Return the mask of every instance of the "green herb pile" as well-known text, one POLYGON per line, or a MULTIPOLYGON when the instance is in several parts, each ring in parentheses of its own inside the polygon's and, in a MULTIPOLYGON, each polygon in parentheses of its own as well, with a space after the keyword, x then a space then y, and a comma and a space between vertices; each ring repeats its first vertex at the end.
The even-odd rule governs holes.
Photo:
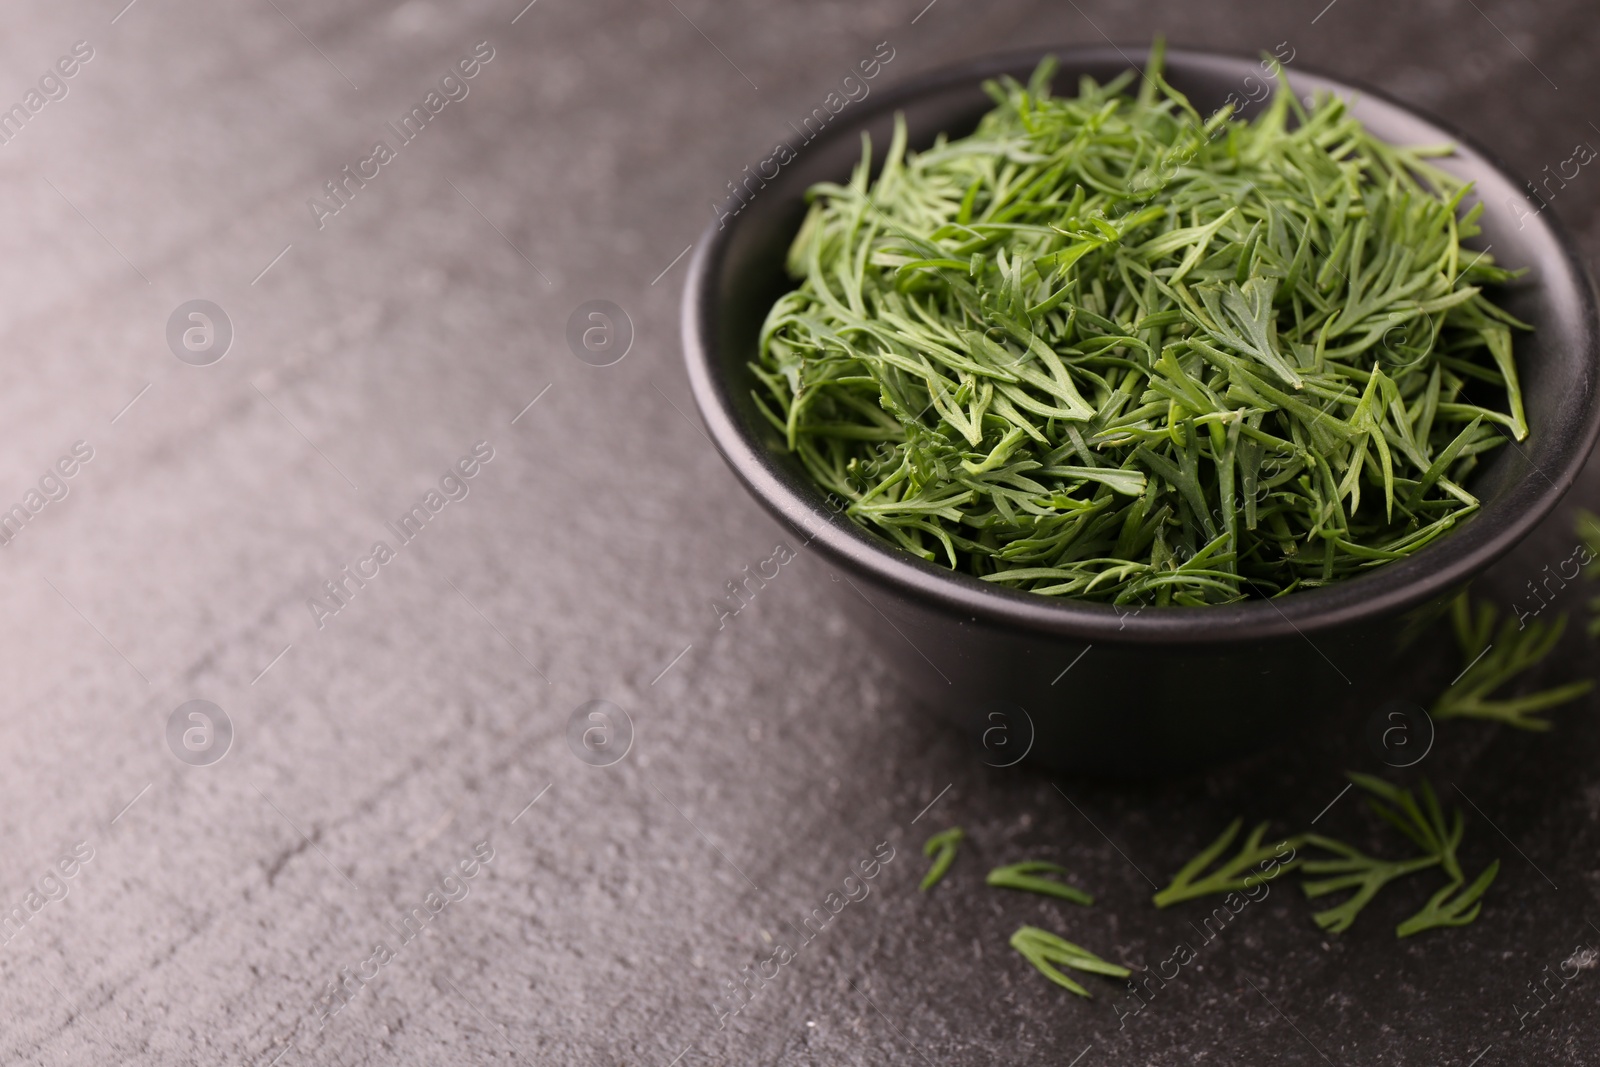
POLYGON ((910 155, 898 123, 880 175, 872 182, 870 144, 849 185, 819 184, 787 264, 800 285, 773 306, 760 337, 757 401, 821 489, 845 500, 850 517, 915 554, 1017 589, 1121 603, 1202 604, 1279 594, 1340 579, 1416 551, 1450 529, 1478 506, 1464 484, 1482 452, 1527 433, 1512 351, 1512 328, 1525 328, 1479 291, 1515 275, 1466 247, 1482 205, 1463 209, 1470 188, 1427 162, 1448 148, 1399 148, 1371 138, 1339 98, 1321 97, 1307 110, 1284 85, 1257 119, 1201 115, 1161 78, 1159 45, 1136 90, 1133 71, 1101 87, 1085 79, 1075 99, 1050 95, 1053 62, 1042 64, 1025 87, 1009 79, 986 86, 997 104, 971 135, 910 155))

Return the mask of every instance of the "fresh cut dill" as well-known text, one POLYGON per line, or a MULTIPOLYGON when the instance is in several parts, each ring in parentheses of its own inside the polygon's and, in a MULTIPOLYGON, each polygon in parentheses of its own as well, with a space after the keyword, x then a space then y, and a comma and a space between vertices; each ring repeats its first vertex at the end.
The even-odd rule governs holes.
POLYGON ((909 552, 994 583, 1047 595, 1141 604, 1210 605, 1326 584, 1410 555, 1448 532, 1479 506, 1466 484, 1483 453, 1527 433, 1511 338, 1522 325, 1483 292, 1515 275, 1464 243, 1479 233, 1469 187, 1430 162, 1449 147, 1395 147, 1369 135, 1341 98, 1323 95, 1307 108, 1283 85, 1258 117, 1242 121, 1227 108, 1205 117, 1163 79, 1159 44, 1143 76, 1130 72, 1102 86, 1085 77, 1072 97, 1052 94, 1053 60, 1042 63, 1026 85, 1007 78, 986 85, 995 105, 972 134, 911 153, 900 121, 874 180, 870 143, 849 184, 819 183, 787 264, 798 285, 771 308, 758 342, 756 403, 820 489, 844 500, 850 518, 909 552))

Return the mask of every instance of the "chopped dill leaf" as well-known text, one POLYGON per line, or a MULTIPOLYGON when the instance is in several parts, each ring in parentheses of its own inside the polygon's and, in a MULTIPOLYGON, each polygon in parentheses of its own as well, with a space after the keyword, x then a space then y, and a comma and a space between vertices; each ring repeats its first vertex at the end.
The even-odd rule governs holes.
POLYGON ((1172 904, 1202 896, 1247 890, 1258 884, 1270 881, 1294 869, 1301 861, 1295 854, 1306 838, 1293 836, 1264 846, 1262 840, 1269 824, 1264 821, 1254 828, 1234 858, 1203 878, 1197 877, 1224 853, 1242 828, 1243 819, 1236 819, 1210 845, 1175 874, 1170 885, 1152 898, 1157 907, 1164 908, 1172 904), (1289 856, 1284 858, 1283 849, 1289 849, 1289 856))
POLYGON ((1387 145, 1368 134, 1343 99, 1324 94, 1305 107, 1284 83, 1258 117, 1243 121, 1225 110, 1203 122, 1188 100, 1161 79, 1158 46, 1138 97, 1126 94, 1133 71, 1100 86, 1085 78, 1078 96, 1052 95, 1053 60, 1042 63, 1025 86, 1008 77, 986 85, 995 105, 972 134, 911 153, 900 121, 874 180, 870 142, 849 183, 818 183, 787 263, 799 286, 775 302, 760 333, 755 401, 819 488, 845 500, 850 518, 908 552, 1012 589, 1117 603, 1200 605, 1277 595, 1346 578, 1418 551, 1473 514, 1479 503, 1466 486, 1483 453, 1527 434, 1512 331, 1528 328, 1491 302, 1485 290, 1516 275, 1463 243, 1480 234, 1469 187, 1427 161, 1438 150, 1387 145))
POLYGON ((1026 861, 993 869, 986 877, 986 884, 992 887, 1006 888, 1052 896, 1087 906, 1092 905, 1094 898, 1086 892, 1057 880, 1041 876, 1047 874, 1068 874, 1065 867, 1046 861, 1026 861))
POLYGON ((953 862, 960 843, 965 837, 964 829, 958 827, 953 827, 934 835, 926 841, 923 850, 924 855, 935 857, 920 885, 920 890, 924 892, 936 885, 944 876, 953 862))
POLYGON ((1063 973, 1053 965, 1058 964, 1077 970, 1125 979, 1132 973, 1128 968, 1107 962, 1089 951, 1050 932, 1034 926, 1023 926, 1012 935, 1009 944, 1051 981, 1081 996, 1093 998, 1090 991, 1063 973))

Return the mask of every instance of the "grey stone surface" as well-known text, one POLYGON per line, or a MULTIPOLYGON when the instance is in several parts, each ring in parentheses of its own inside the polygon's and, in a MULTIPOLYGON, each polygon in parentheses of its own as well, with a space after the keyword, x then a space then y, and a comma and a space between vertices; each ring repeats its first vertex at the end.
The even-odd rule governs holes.
MULTIPOLYGON (((1456 725, 1420 769, 1469 796, 1468 860, 1505 866, 1476 925, 1397 943, 1391 927, 1421 900, 1420 885, 1384 897, 1343 937, 1322 936, 1290 885, 1250 908, 1122 1029, 1111 982, 1086 1002, 1048 985, 1005 946, 1013 928, 1037 922, 1127 963, 1155 967, 1206 913, 1199 904, 1157 912, 1148 894, 1235 814, 1304 826, 1339 794, 1343 767, 1373 768, 1357 716, 1229 770, 1134 788, 994 769, 909 703, 841 623, 826 574, 803 558, 720 631, 710 604, 743 566, 767 557, 781 534, 736 485, 699 430, 677 354, 680 261, 730 179, 882 40, 896 49, 885 83, 978 52, 1021 44, 1148 40, 1252 52, 1290 41, 1299 63, 1383 87, 1471 131, 1530 180, 1596 139, 1599 28, 1589 4, 1347 0, 1260 4, 762 3, 470 0, 462 3, 99 1, 8 5, 0 41, 0 101, 18 100, 78 40, 95 54, 1 151, 0 501, 16 502, 80 439, 94 456, 0 554, 4 655, 0 655, 0 908, 32 915, 0 948, 0 1061, 9 1064, 1191 1064, 1584 1064, 1600 1059, 1600 970, 1586 969, 1519 1032, 1530 984, 1600 936, 1600 741, 1594 696, 1559 712, 1549 735, 1456 725), (494 59, 320 229, 306 204, 483 40, 494 59), (376 541, 482 440, 494 458, 321 629, 305 602, 376 541), (723 984, 772 951, 880 843, 893 861, 720 1031, 723 984), (1026 855, 1060 860, 1100 899, 1091 911, 982 888, 987 867, 1026 855), (593 298, 625 307, 637 336, 621 363, 594 368, 566 351, 568 313, 593 298), (636 737, 621 763, 592 768, 568 751, 568 715, 599 697, 628 711, 636 737), (196 297, 224 308, 235 338, 219 363, 191 367, 167 350, 168 315, 196 297), (180 762, 168 748, 168 717, 194 699, 215 702, 232 722, 232 750, 209 766, 180 762), (390 929, 483 841, 494 854, 410 943, 390 929), (399 947, 352 1003, 319 1027, 317 999, 383 937, 399 947), (919 895, 922 839, 957 822, 971 837, 944 885, 919 895)), ((1494 574, 1503 598, 1571 550, 1570 506, 1494 574)), ((1593 255, 1600 176, 1586 168, 1553 203, 1593 255)), ((1570 634, 1546 676, 1594 672, 1594 647, 1570 634)), ((1417 696, 1449 680, 1454 661, 1442 646, 1417 658, 1417 696)), ((1369 825, 1346 795, 1318 825, 1368 841, 1369 825)), ((1600 504, 1592 468, 1574 500, 1600 504)))

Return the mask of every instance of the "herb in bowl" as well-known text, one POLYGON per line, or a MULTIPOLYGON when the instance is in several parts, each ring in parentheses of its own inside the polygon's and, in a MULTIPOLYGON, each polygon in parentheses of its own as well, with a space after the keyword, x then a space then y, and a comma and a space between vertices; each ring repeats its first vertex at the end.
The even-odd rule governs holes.
POLYGON ((1478 234, 1468 186, 1428 162, 1449 149, 1398 148, 1369 136, 1341 98, 1323 96, 1307 109, 1285 88, 1250 122, 1224 109, 1206 119, 1162 79, 1159 45, 1133 96, 1134 72, 1066 98, 1051 94, 1052 62, 1041 64, 1026 86, 1007 79, 986 86, 996 105, 971 135, 908 154, 900 123, 875 181, 869 144, 849 185, 819 184, 788 261, 799 286, 774 304, 760 336, 756 401, 820 488, 845 499, 850 517, 908 551, 993 582, 1042 594, 1122 603, 1208 605, 1326 584, 1416 552, 1471 514, 1479 502, 1464 486, 1482 453, 1526 433, 1511 330, 1524 327, 1480 291, 1515 276, 1461 243, 1478 234))

